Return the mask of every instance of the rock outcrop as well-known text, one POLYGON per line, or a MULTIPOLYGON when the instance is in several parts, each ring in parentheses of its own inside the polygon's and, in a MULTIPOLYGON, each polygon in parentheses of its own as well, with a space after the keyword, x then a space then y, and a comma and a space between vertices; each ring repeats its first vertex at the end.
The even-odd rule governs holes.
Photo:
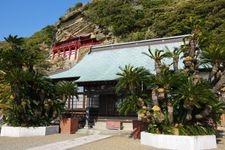
POLYGON ((115 40, 111 35, 107 35, 103 34, 103 33, 99 26, 94 24, 93 22, 89 21, 88 17, 84 13, 82 8, 81 8, 74 10, 65 14, 65 15, 61 17, 56 25, 57 26, 56 41, 63 41, 68 38, 68 36, 74 35, 73 36, 79 35, 90 34, 94 37, 99 41, 103 42, 106 41, 109 43, 114 43, 115 41, 115 40))
MULTIPOLYGON (((91 35, 91 38, 96 38, 96 40, 101 42, 103 44, 111 44, 116 42, 115 37, 114 39, 111 35, 107 35, 103 34, 102 29, 97 25, 90 21, 83 11, 83 7, 80 8, 76 9, 66 13, 64 16, 60 17, 58 23, 56 24, 57 30, 55 40, 56 38, 56 42, 59 42, 67 40, 69 36, 88 35, 86 34, 91 35)), ((90 51, 90 47, 81 47, 79 50, 78 54, 78 58, 77 62, 74 62, 70 60, 66 60, 65 58, 61 57, 58 58, 51 61, 52 65, 52 70, 65 69, 71 68, 73 66, 78 62, 90 51)))

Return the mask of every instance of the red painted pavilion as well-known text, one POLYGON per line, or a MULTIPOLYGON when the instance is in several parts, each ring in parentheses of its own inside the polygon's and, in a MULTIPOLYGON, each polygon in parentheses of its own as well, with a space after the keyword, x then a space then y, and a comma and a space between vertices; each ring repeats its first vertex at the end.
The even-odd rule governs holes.
POLYGON ((77 59, 77 53, 80 47, 82 47, 91 46, 96 45, 101 43, 97 41, 96 38, 91 38, 91 34, 89 34, 87 35, 69 36, 67 40, 55 43, 52 48, 52 59, 54 59, 56 55, 66 57, 70 60, 72 55, 74 55, 74 61, 78 60, 77 59))

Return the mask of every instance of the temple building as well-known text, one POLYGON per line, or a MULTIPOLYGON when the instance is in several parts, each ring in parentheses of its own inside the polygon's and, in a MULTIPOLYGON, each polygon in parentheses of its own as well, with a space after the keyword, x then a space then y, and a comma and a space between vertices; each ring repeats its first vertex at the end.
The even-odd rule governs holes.
MULTIPOLYGON (((78 99, 72 96, 67 102, 67 108, 74 112, 78 114, 88 115, 91 119, 92 117, 94 122, 94 127, 107 127, 107 121, 112 120, 119 120, 122 124, 123 128, 130 128, 129 124, 131 120, 137 117, 136 114, 130 114, 126 116, 119 114, 117 110, 117 105, 120 100, 119 96, 115 94, 115 86, 117 82, 118 77, 116 74, 121 71, 119 67, 125 68, 124 67, 129 64, 135 67, 143 67, 147 69, 152 73, 155 73, 154 66, 154 61, 147 56, 142 53, 144 52, 148 53, 149 47, 153 53, 157 49, 165 49, 167 46, 171 52, 175 48, 179 48, 183 43, 183 39, 189 35, 183 35, 181 36, 177 36, 153 39, 122 43, 106 45, 96 46, 91 47, 90 52, 76 65, 70 69, 66 71, 59 73, 51 75, 50 78, 54 80, 71 80, 76 82, 79 88, 78 95, 79 93, 78 99)), ((53 48, 54 55, 56 55, 58 51, 65 56, 67 51, 70 58, 72 51, 77 49, 78 43, 75 46, 59 48, 53 48)), ((165 59, 164 62, 166 64, 171 64, 173 60, 165 59)), ((178 67, 183 68, 183 64, 181 61, 178 67)), ((80 37, 78 38, 84 38, 80 41, 87 39, 87 37, 80 37)), ((86 43, 96 43, 96 41, 90 41, 86 43)))
POLYGON ((77 62, 78 58, 78 52, 79 48, 84 47, 96 45, 101 43, 97 41, 96 38, 91 37, 91 34, 87 34, 89 35, 82 35, 74 36, 70 35, 66 40, 58 42, 53 45, 51 53, 52 53, 52 58, 53 60, 58 57, 62 57, 67 59, 68 60, 72 61, 77 62))

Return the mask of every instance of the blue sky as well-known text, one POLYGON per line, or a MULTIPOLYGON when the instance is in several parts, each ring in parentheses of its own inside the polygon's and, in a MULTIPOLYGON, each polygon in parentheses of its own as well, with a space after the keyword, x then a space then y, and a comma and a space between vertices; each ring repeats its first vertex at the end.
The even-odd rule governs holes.
POLYGON ((73 6, 78 2, 81 2, 86 3, 90 0, 1 0, 0 5, 0 41, 1 41, 10 34, 15 35, 17 35, 21 37, 28 37, 30 36, 44 27, 53 24, 57 22, 59 17, 60 17, 66 13, 67 9, 73 6))

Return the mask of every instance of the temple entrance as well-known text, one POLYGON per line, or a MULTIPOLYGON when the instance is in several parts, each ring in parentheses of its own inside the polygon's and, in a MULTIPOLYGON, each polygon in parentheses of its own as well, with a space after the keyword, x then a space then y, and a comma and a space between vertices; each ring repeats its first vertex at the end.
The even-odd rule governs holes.
POLYGON ((117 108, 116 107, 117 97, 113 94, 103 94, 105 95, 100 95, 99 100, 99 116, 117 116, 118 114, 117 108))

